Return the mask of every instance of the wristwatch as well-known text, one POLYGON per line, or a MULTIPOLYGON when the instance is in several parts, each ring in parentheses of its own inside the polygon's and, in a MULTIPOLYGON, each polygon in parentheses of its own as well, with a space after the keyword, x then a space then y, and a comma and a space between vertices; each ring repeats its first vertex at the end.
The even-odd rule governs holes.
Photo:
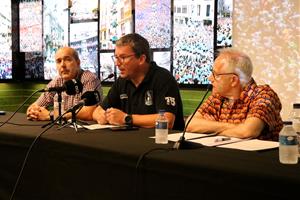
POLYGON ((128 114, 125 116, 125 124, 128 126, 132 126, 133 124, 133 122, 132 115, 128 114))

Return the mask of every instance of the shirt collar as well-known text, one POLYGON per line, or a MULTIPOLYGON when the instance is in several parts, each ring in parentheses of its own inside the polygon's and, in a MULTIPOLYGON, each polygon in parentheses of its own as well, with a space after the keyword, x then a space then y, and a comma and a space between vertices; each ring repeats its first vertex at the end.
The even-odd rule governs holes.
POLYGON ((242 92, 239 99, 243 101, 245 98, 251 96, 254 91, 254 90, 257 86, 257 85, 254 79, 252 77, 251 80, 247 83, 242 92))

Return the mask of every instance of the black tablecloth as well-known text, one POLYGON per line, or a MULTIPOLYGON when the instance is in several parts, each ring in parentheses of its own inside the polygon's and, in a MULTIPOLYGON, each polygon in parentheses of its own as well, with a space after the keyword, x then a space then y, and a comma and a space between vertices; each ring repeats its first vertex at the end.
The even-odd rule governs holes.
MULTIPOLYGON (((170 150, 173 144, 158 145, 149 137, 154 135, 154 129, 141 129, 133 131, 89 130, 80 129, 77 133, 73 128, 63 128, 59 130, 54 126, 43 134, 36 142, 29 156, 15 194, 15 199, 85 199, 89 200, 98 199, 108 200, 113 199, 228 199, 252 199, 256 198, 279 199, 286 199, 294 195, 298 195, 297 187, 300 186, 300 164, 292 165, 282 165, 278 159, 278 149, 259 152, 254 152, 212 147, 207 147, 185 150, 170 150)), ((0 128, 0 199, 9 199, 26 153, 33 141, 44 129, 40 127, 46 122, 35 122, 27 121, 24 114, 17 114, 10 122, 15 124, 6 124, 0 128)), ((1 116, 0 121, 4 121, 9 116, 1 116)))

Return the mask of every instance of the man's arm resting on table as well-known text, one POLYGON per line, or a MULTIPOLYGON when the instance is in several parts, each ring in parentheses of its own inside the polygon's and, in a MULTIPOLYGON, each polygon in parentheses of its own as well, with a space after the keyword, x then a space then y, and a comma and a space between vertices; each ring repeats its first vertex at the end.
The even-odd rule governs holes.
MULTIPOLYGON (((76 118, 82 120, 89 121, 93 120, 93 111, 95 110, 96 106, 96 105, 92 106, 83 106, 79 112, 77 113, 76 118)), ((72 117, 71 114, 71 112, 68 117, 70 118, 72 117)))
MULTIPOLYGON (((133 114, 132 116, 134 125, 137 126, 147 128, 154 128, 155 126, 155 122, 159 115, 157 114, 133 114)), ((171 130, 174 124, 175 119, 175 115, 174 114, 169 112, 165 112, 165 117, 167 118, 168 122, 168 128, 171 130)))
MULTIPOLYGON (((99 106, 94 110, 93 115, 93 120, 97 121, 97 123, 101 124, 105 124, 111 122, 111 124, 120 125, 126 124, 125 123, 125 116, 129 113, 124 113, 124 112, 118 109, 112 108, 107 109, 110 114, 108 114, 109 116, 106 115, 106 111, 100 106, 99 106)), ((157 119, 158 115, 159 114, 132 114, 132 117, 133 125, 136 126, 147 128, 151 128, 155 127, 155 120, 157 119)), ((175 119, 175 115, 173 113, 167 112, 164 114, 168 121, 168 125, 170 129, 173 127, 175 119)))
POLYGON ((265 124, 261 119, 254 117, 247 118, 243 123, 237 124, 236 124, 221 122, 205 119, 198 113, 196 113, 187 128, 187 132, 209 133, 210 133, 214 132, 219 134, 220 135, 232 137, 243 138, 256 138, 260 134, 263 129, 265 125, 265 124))

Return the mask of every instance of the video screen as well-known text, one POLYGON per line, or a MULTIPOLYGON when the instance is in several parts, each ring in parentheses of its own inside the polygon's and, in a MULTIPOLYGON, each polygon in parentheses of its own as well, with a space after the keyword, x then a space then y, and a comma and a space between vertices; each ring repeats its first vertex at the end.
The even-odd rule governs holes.
POLYGON ((0 17, 1 21, 0 26, 0 35, 1 33, 0 42, 0 80, 7 79, 12 79, 12 53, 11 48, 12 44, 11 31, 11 1, 9 0, 3 0, 1 1, 0 2, 0 17))
POLYGON ((55 59, 54 57, 56 52, 59 48, 63 46, 68 45, 68 5, 67 0, 62 1, 60 0, 44 0, 43 8, 44 8, 43 16, 44 20, 43 27, 44 33, 43 37, 44 43, 43 55, 44 53, 44 77, 46 80, 50 80, 54 78, 57 74, 55 63, 55 59))
POLYGON ((148 40, 151 48, 169 48, 171 43, 171 0, 135 0, 135 32, 140 34, 148 40))
POLYGON ((155 61, 157 65, 166 69, 169 71, 171 70, 171 66, 170 59, 171 54, 170 51, 162 51, 158 52, 153 52, 153 61, 155 61))
POLYGON ((217 47, 228 47, 232 46, 232 20, 233 4, 233 0, 219 0, 218 3, 217 22, 217 47))
POLYGON ((21 52, 25 52, 42 51, 42 1, 40 0, 20 0, 19 7, 19 11, 20 33, 20 50, 21 52))
POLYGON ((199 0, 196 5, 193 0, 187 0, 183 2, 179 0, 174 0, 174 28, 173 35, 174 33, 173 50, 173 74, 179 84, 209 84, 208 78, 211 72, 214 59, 213 33, 214 15, 214 1, 199 0))
MULTIPOLYGON (((100 76, 101 80, 105 79, 107 77, 111 74, 114 74, 117 78, 116 71, 116 67, 113 62, 112 57, 114 54, 113 52, 109 52, 107 53, 100 53, 100 76)), ((104 82, 114 82, 115 78, 114 77, 110 79, 104 82)))
POLYGON ((100 18, 99 29, 100 45, 101 43, 100 50, 110 50, 114 49, 116 40, 117 40, 122 36, 129 33, 133 33, 133 26, 132 11, 131 0, 118 0, 108 1, 100 0, 100 18))
POLYGON ((97 21, 98 19, 98 0, 72 0, 74 1, 69 1, 71 2, 70 9, 70 13, 71 23, 81 22, 86 21, 97 21))
POLYGON ((76 23, 70 24, 70 46, 77 50, 79 57, 81 61, 81 68, 85 70, 88 70, 96 74, 98 74, 98 22, 87 22, 85 23, 76 23))
POLYGON ((43 55, 42 52, 25 52, 25 79, 40 79, 38 80, 44 79, 43 55))

